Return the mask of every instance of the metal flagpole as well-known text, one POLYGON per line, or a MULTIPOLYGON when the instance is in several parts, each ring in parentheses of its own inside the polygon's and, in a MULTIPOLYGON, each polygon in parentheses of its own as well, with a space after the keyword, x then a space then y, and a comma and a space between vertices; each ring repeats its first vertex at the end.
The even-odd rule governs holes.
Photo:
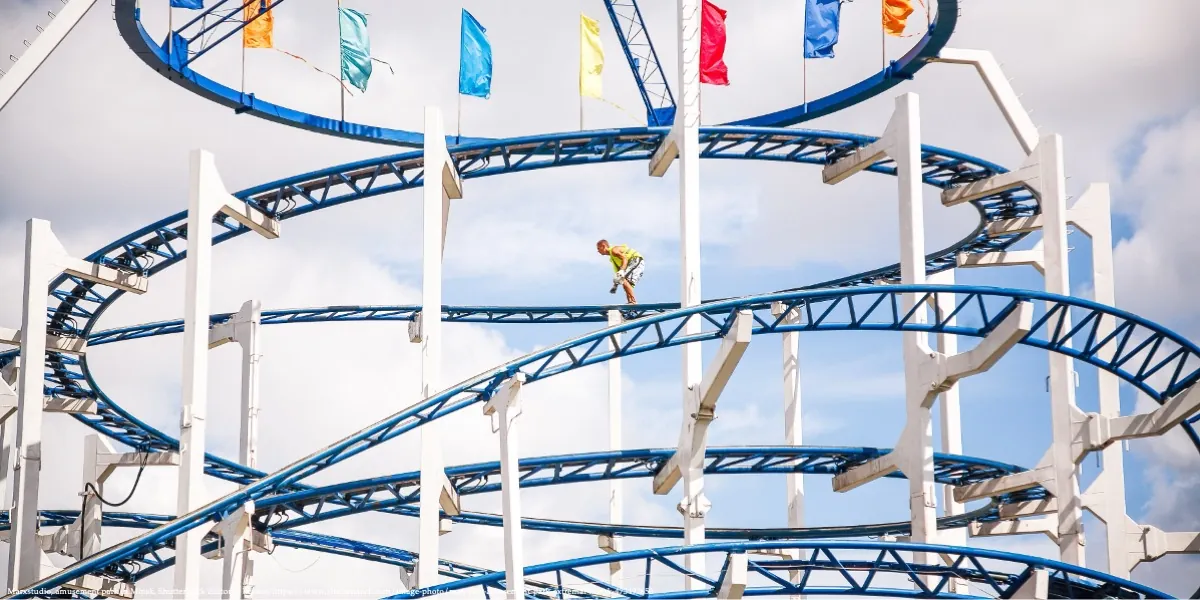
POLYGON ((340 28, 341 24, 341 0, 337 0, 339 32, 339 40, 338 57, 340 107, 341 122, 344 124, 345 120, 345 98, 344 73, 341 67, 341 32, 340 28))
POLYGON ((173 49, 173 7, 169 1, 168 3, 168 21, 167 44, 168 61, 173 49))

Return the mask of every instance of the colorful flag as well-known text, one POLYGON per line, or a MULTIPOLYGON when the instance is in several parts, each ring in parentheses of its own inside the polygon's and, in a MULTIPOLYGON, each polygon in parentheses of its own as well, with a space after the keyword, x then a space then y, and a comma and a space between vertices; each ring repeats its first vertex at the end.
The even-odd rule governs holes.
POLYGON ((834 47, 838 41, 840 21, 840 0, 806 0, 805 21, 804 58, 834 58, 834 47))
POLYGON ((882 17, 883 27, 886 33, 893 36, 900 36, 903 34, 908 16, 914 11, 912 0, 883 0, 883 8, 882 17))
POLYGON ((484 98, 490 98, 492 77, 492 55, 490 43, 486 36, 486 30, 467 10, 463 9, 461 30, 460 53, 459 93, 484 98))
POLYGON ((367 89, 367 84, 372 72, 372 63, 366 16, 355 10, 341 7, 339 21, 341 60, 341 78, 365 93, 367 89))
POLYGON ((600 37, 600 30, 598 21, 581 14, 580 19, 581 42, 580 55, 580 96, 602 98, 602 72, 604 64, 604 55, 600 37))
POLYGON ((723 60, 723 55, 726 43, 726 29, 725 25, 726 11, 716 6, 708 0, 703 0, 701 11, 700 77, 700 82, 716 85, 729 86, 728 70, 723 60))
POLYGON ((170 0, 170 8, 179 8, 195 10, 203 9, 203 0, 170 0))
POLYGON ((244 12, 243 17, 246 24, 243 30, 243 48, 273 48, 273 14, 271 10, 267 10, 268 0, 257 0, 244 6, 244 12))

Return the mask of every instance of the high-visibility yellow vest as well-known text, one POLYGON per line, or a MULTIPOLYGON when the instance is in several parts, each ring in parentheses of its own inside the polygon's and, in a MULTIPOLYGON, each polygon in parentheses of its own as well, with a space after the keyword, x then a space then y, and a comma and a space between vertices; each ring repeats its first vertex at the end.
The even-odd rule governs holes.
POLYGON ((633 261, 634 258, 641 258, 641 255, 637 251, 630 248, 626 245, 623 244, 610 247, 610 260, 615 272, 619 271, 621 267, 621 258, 611 253, 611 249, 620 249, 625 256, 628 263, 633 261))

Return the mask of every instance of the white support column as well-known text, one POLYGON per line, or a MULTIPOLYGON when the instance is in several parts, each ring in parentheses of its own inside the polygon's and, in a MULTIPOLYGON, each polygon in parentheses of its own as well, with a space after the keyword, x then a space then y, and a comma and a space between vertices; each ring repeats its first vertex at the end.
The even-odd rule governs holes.
MULTIPOLYGON (((1088 508, 1106 524, 1107 573, 1127 580, 1131 575, 1125 560, 1130 551, 1125 526, 1127 512, 1122 444, 1112 444, 1101 451, 1102 469, 1084 496, 1095 498, 1096 502, 1088 502, 1088 508)), ((1116 306, 1111 225, 1111 201, 1108 184, 1091 184, 1068 212, 1068 220, 1091 238, 1094 300, 1107 306, 1116 306)), ((1112 418, 1120 417, 1119 380, 1114 374, 1098 369, 1099 410, 1101 415, 1112 418)), ((1108 315, 1100 318, 1096 334, 1101 340, 1115 329, 1114 319, 1108 315)), ((1111 360, 1114 350, 1111 344, 1106 344, 1097 353, 1097 358, 1104 361, 1111 360)))
MULTIPOLYGON (((700 0, 677 0, 678 68, 679 102, 670 138, 660 149, 651 165, 651 172, 655 175, 655 163, 677 152, 680 165, 681 304, 684 308, 698 305, 701 300, 699 137, 700 111, 699 55, 700 45, 700 0)), ((703 492, 703 453, 684 470, 684 500, 680 507, 684 517, 684 545, 702 544, 705 540, 705 513, 709 504, 703 492)), ((701 347, 693 342, 682 347, 683 401, 683 416, 685 421, 699 410, 699 394, 703 371, 701 347)), ((702 576, 705 572, 704 553, 685 554, 685 567, 702 576)), ((693 317, 684 324, 683 335, 699 334, 701 327, 701 320, 693 317)), ((691 578, 685 578, 685 589, 692 590, 697 583, 691 578)), ((659 169, 665 173, 666 165, 659 169)))
POLYGON ((521 414, 520 399, 520 390, 525 380, 525 374, 517 373, 514 377, 503 382, 483 408, 484 414, 493 418, 493 430, 499 432, 501 461, 502 516, 504 535, 504 551, 506 575, 506 598, 511 599, 525 598, 523 572, 524 563, 521 525, 520 482, 518 432, 516 418, 521 414))
MULTIPOLYGON (((803 446, 801 377, 799 359, 799 332, 789 331, 781 334, 782 346, 784 441, 785 446, 803 446)), ((789 472, 785 477, 785 496, 787 509, 787 527, 793 529, 804 527, 804 503, 805 499, 803 474, 789 472)), ((783 323, 793 325, 801 323, 803 314, 801 310, 793 310, 784 315, 787 308, 785 304, 777 302, 772 307, 772 314, 777 317, 783 316, 783 323)), ((789 570, 789 582, 798 585, 801 581, 803 572, 799 570, 789 570)), ((798 599, 804 596, 797 595, 792 597, 798 599)))
MULTIPOLYGON (((622 450, 622 383, 621 360, 618 356, 607 361, 608 369, 608 409, 609 449, 613 451, 622 450)), ((609 519, 610 524, 620 524, 624 522, 623 513, 622 482, 619 478, 610 480, 609 519)), ((622 563, 615 561, 609 563, 610 583, 614 585, 620 585, 622 576, 622 563)), ((613 553, 619 553, 622 549, 622 540, 618 537, 607 538, 604 550, 613 553)), ((619 310, 609 310, 607 314, 609 327, 620 325, 623 319, 619 310)), ((609 343, 614 351, 618 350, 618 345, 621 341, 620 336, 613 336, 609 343)))
MULTIPOLYGON (((184 331, 183 376, 177 514, 184 515, 201 506, 205 500, 203 481, 204 473, 208 380, 209 320, 211 301, 212 239, 212 219, 219 212, 271 240, 279 235, 278 221, 229 194, 216 168, 212 154, 203 150, 192 150, 190 157, 190 167, 184 331)), ((177 536, 174 587, 177 597, 192 600, 199 599, 201 547, 205 531, 193 530, 177 536)))
MULTIPOLYGON (((959 387, 956 381, 945 389, 940 396, 941 451, 948 454, 959 455, 963 454, 959 387)), ((944 321, 947 326, 952 327, 956 325, 956 317, 946 318, 956 307, 956 295, 952 293, 938 293, 934 305, 935 312, 939 322, 944 321)), ((963 514, 964 505, 953 498, 953 488, 949 486, 942 486, 943 515, 948 517, 963 514)), ((936 336, 937 352, 946 356, 952 356, 958 353, 957 335, 938 332, 936 336)), ((939 532, 940 543, 950 545, 967 546, 967 531, 961 527, 939 532)), ((949 269, 928 276, 928 282, 941 285, 955 285, 955 270, 949 269)), ((948 592, 964 594, 969 594, 969 585, 966 580, 955 578, 950 581, 948 592)))
MULTIPOLYGON (((13 506, 13 483, 11 478, 13 465, 12 456, 12 449, 15 442, 16 425, 7 419, 0 422, 0 507, 4 510, 11 510, 13 506)), ((18 403, 18 395, 12 385, 16 383, 18 378, 20 360, 18 356, 0 371, 0 394, 5 402, 11 402, 15 407, 18 403)))
POLYGON ((717 599, 728 600, 742 599, 748 582, 748 556, 744 553, 730 553, 727 557, 723 575, 718 583, 717 599))
POLYGON ((96 0, 71 0, 33 41, 25 52, 6 74, 0 80, 0 111, 7 104, 93 6, 96 0))
MULTIPOLYGON (((213 327, 209 335, 209 349, 214 348, 228 342, 237 342, 242 350, 241 381, 241 400, 239 438, 239 463, 257 469, 258 416, 259 412, 259 367, 260 359, 258 335, 261 324, 261 304, 254 300, 247 300, 239 311, 228 320, 213 327)), ((222 591, 223 598, 240 600, 250 597, 253 586, 253 529, 248 525, 228 526, 221 530, 224 547, 222 591)))
MULTIPOLYGON (((450 199, 462 197, 461 181, 447 150, 442 115, 437 107, 426 107, 424 118, 424 159, 422 258, 422 311, 416 324, 417 336, 409 338, 422 344, 422 398, 428 398, 441 391, 441 322, 443 258, 450 199)), ((422 426, 420 430, 420 482, 422 490, 440 490, 440 493, 422 493, 419 502, 419 557, 415 571, 415 585, 429 587, 440 583, 438 567, 439 551, 439 536, 443 534, 440 511, 446 486, 439 422, 435 420, 422 426)))
POLYGON ((48 283, 59 271, 66 271, 82 279, 141 294, 146 290, 146 280, 140 276, 71 257, 53 233, 48 222, 32 218, 27 223, 21 338, 20 367, 17 379, 18 402, 15 441, 16 459, 13 467, 11 524, 9 562, 8 589, 24 588, 40 579, 42 553, 37 541, 37 517, 42 446, 42 418, 46 402, 44 394, 44 367, 47 348, 46 296, 48 283))
MULTIPOLYGON (((1055 471, 1053 493, 1057 500, 1058 528, 1058 543, 1062 562, 1084 566, 1084 543, 1078 470, 1072 455, 1072 421, 1075 408, 1075 383, 1072 359, 1063 353, 1049 353, 1052 438, 1050 461, 1055 471)), ((1056 134, 1043 136, 1035 151, 1041 195, 1046 291, 1054 294, 1070 295, 1066 232, 1067 220, 1065 178, 1061 137, 1056 134)), ((1063 331, 1070 328, 1069 320, 1064 314, 1063 331)))

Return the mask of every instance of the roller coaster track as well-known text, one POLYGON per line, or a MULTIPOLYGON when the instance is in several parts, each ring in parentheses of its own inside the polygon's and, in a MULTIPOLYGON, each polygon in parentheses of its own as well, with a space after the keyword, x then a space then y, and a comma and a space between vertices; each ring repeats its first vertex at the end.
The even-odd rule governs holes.
MULTIPOLYGON (((1038 308, 1034 325, 1019 343, 1066 355, 1113 374, 1161 404, 1189 391, 1200 377, 1200 349, 1169 330, 1131 314, 1085 300, 1035 292, 990 287, 876 285, 899 283, 898 264, 777 293, 709 301, 686 309, 670 304, 621 307, 630 321, 581 336, 480 373, 270 475, 206 454, 206 473, 243 485, 241 489, 184 516, 108 515, 105 524, 153 529, 72 565, 14 597, 54 589, 83 574, 105 572, 134 579, 167 567, 173 559, 162 554, 179 534, 220 520, 253 499, 258 527, 269 530, 278 543, 405 565, 414 557, 405 551, 294 530, 301 525, 371 510, 411 515, 419 493, 412 473, 312 488, 303 479, 431 421, 488 399, 501 382, 521 372, 529 383, 614 358, 723 337, 740 313, 752 316, 755 335, 796 331, 914 331, 984 338, 1026 302, 1038 308), (954 309, 929 323, 902 308, 902 294, 914 295, 918 307, 942 294, 954 294, 954 309), (805 315, 800 323, 788 323, 770 313, 775 302, 805 315), (689 319, 703 323, 701 333, 682 334, 689 319), (1101 319, 1116 323, 1112 333, 1099 335, 1101 319)), ((711 530, 710 536, 757 540, 639 551, 526 567, 526 575, 554 573, 557 584, 533 584, 532 595, 564 594, 563 575, 576 578, 592 590, 570 590, 571 596, 696 597, 713 593, 722 581, 685 570, 670 557, 696 552, 725 554, 727 562, 747 553, 812 550, 811 558, 750 560, 750 569, 780 587, 747 589, 752 594, 778 593, 943 596, 950 578, 969 580, 1007 598, 1038 572, 1050 571, 1051 597, 1096 596, 1162 597, 1161 592, 1086 569, 1039 559, 975 549, 908 544, 796 540, 807 535, 875 535, 902 533, 907 523, 802 529, 711 530), (690 592, 638 593, 583 576, 579 568, 619 560, 663 565, 708 587, 690 592), (844 586, 793 585, 772 573, 782 570, 840 573, 844 586), (947 565, 918 565, 899 557, 906 552, 937 552, 950 559, 947 565), (915 589, 880 589, 875 574, 903 576, 915 589), (1015 573, 984 569, 984 559, 1019 566, 1015 573), (876 552, 874 560, 858 560, 861 552, 876 552)), ((957 21, 957 0, 939 0, 931 29, 904 57, 856 85, 812 102, 701 131, 701 157, 829 165, 876 140, 867 136, 777 128, 840 110, 908 80, 944 47, 957 21)), ((130 48, 153 69, 192 92, 242 112, 311 131, 403 146, 420 146, 422 134, 345 122, 291 110, 225 87, 195 72, 190 64, 222 40, 191 52, 188 46, 213 28, 198 18, 172 34, 175 50, 170 56, 143 30, 135 0, 114 0, 117 26, 130 48)), ((466 138, 450 152, 463 179, 546 168, 649 159, 669 131, 663 126, 528 136, 510 139, 466 138)), ((281 220, 349 202, 422 185, 422 152, 409 152, 303 174, 239 192, 236 197, 281 220)), ((47 395, 97 399, 98 413, 75 417, 105 435, 145 452, 174 451, 179 442, 142 422, 103 393, 83 359, 52 352, 47 354, 47 395)), ((65 274, 51 283, 50 294, 59 303, 49 311, 51 333, 85 338, 94 345, 178 332, 178 321, 94 331, 97 320, 124 293, 65 274)), ((840 473, 879 456, 883 450, 812 448, 712 449, 705 467, 709 473, 773 472, 840 473)), ((671 451, 647 450, 522 460, 522 487, 652 475, 671 451)), ((605 0, 620 39, 652 123, 665 125, 675 103, 636 3, 605 0)), ((151 276, 184 259, 186 213, 178 213, 127 235, 87 257, 94 262, 151 276)), ((1018 186, 972 202, 981 221, 964 239, 925 257, 929 273, 954 268, 957 255, 1003 251, 1024 234, 987 235, 989 222, 1035 215, 1040 210, 1030 189, 1018 186)), ((485 323, 603 323, 608 306, 460 307, 441 307, 445 321, 485 323)), ((923 145, 921 155, 923 182, 944 190, 1005 173, 1002 167, 955 152, 923 145)), ((413 319, 423 307, 352 307, 266 311, 263 323, 413 319)), ((937 482, 959 485, 1011 474, 1020 468, 963 457, 938 456, 937 482)), ((550 531, 678 538, 678 529, 525 519, 523 526, 550 531)), ((442 560, 441 569, 456 579, 435 589, 502 588, 503 574, 442 560)), ((495 462, 453 468, 447 473, 460 494, 497 490, 495 462)), ((1045 497, 1046 490, 1037 487, 993 500, 993 504, 938 524, 946 528, 995 517, 995 503, 1045 497)), ((215 244, 249 231, 232 219, 218 216, 215 244)), ((70 511, 42 512, 43 523, 62 525, 74 516, 70 511)), ((465 512, 462 522, 496 525, 499 516, 465 512)), ((890 158, 867 167, 878 174, 896 174, 890 158)), ((1197 448, 1196 415, 1180 423, 1197 448)), ((0 366, 17 355, 0 353, 0 366)))

